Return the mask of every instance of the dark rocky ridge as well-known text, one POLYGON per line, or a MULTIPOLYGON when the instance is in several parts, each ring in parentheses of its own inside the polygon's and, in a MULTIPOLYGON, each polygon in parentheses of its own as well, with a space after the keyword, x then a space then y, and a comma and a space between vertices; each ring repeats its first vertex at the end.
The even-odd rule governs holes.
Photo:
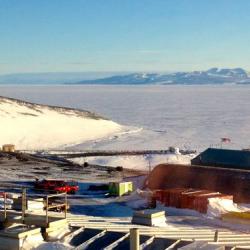
MULTIPOLYGON (((0 96, 0 104, 3 103, 9 103, 16 104, 27 107, 28 108, 39 113, 43 113, 43 108, 44 108, 55 111, 62 114, 70 116, 75 116, 93 119, 97 120, 101 119, 105 120, 109 120, 89 111, 78 109, 63 107, 55 106, 51 106, 42 104, 38 104, 25 101, 17 99, 6 97, 0 96)), ((34 116, 34 114, 28 113, 22 113, 22 115, 30 115, 34 116)))

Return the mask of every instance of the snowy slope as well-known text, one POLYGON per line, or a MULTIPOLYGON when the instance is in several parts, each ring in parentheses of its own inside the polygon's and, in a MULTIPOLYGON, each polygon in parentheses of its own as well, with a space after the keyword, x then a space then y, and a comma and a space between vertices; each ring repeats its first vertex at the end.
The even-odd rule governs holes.
POLYGON ((93 113, 86 111, 66 108, 41 105, 26 102, 10 98, 0 97, 0 145, 8 143, 12 143, 16 145, 17 149, 45 149, 77 144, 92 140, 100 139, 113 134, 122 130, 122 126, 114 122, 101 117, 93 113))

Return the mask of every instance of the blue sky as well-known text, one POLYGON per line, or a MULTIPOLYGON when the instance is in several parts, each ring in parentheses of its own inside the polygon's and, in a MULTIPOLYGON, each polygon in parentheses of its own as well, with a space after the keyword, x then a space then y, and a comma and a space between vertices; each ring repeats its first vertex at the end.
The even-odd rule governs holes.
POLYGON ((0 74, 27 72, 58 72, 101 71, 105 72, 138 71, 162 71, 195 70, 206 69, 210 67, 242 67, 250 71, 250 0, 245 0, 0 0, 0 74))

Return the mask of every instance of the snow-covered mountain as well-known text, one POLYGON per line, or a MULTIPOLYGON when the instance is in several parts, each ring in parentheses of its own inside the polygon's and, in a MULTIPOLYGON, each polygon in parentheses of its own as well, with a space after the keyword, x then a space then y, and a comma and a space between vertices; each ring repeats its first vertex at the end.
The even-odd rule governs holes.
POLYGON ((78 82, 78 84, 163 84, 161 85, 168 84, 224 84, 228 83, 245 84, 250 83, 250 78, 245 70, 240 68, 228 69, 224 69, 212 68, 206 71, 181 72, 172 73, 168 74, 146 73, 136 73, 124 75, 117 75, 110 77, 100 79, 92 80, 86 80, 78 82))
POLYGON ((77 144, 92 140, 100 139, 112 135, 117 132, 120 132, 123 128, 121 125, 90 112, 82 110, 36 104, 14 99, 4 97, 0 97, 0 145, 5 144, 15 144, 18 149, 44 149, 60 147, 68 145, 77 144))

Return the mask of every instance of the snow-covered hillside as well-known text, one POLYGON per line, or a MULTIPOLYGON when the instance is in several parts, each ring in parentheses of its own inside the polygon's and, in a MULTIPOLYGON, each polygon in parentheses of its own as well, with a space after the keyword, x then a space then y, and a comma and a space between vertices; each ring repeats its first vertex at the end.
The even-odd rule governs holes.
POLYGON ((16 145, 17 149, 40 149, 57 148, 62 146, 82 143, 91 140, 100 139, 113 134, 122 130, 122 126, 114 122, 87 111, 58 107, 34 104, 10 98, 0 97, 0 145, 12 143, 16 145))
POLYGON ((221 69, 217 68, 212 68, 206 71, 180 72, 171 73, 167 74, 149 73, 135 73, 124 75, 116 75, 100 79, 92 80, 86 80, 78 82, 78 84, 134 84, 138 85, 143 84, 160 84, 164 85, 173 84, 185 84, 189 85, 196 84, 226 84, 230 83, 239 84, 250 84, 250 78, 245 70, 241 68, 235 68, 231 69, 225 68, 221 69))

